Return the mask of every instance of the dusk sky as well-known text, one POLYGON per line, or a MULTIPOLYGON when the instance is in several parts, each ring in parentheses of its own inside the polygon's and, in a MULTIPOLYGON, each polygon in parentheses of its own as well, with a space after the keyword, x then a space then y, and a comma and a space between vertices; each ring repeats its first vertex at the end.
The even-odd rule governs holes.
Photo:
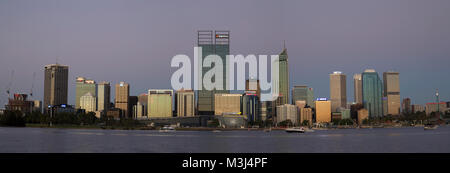
POLYGON ((176 69, 170 67, 171 58, 178 54, 185 54, 192 58, 198 30, 230 30, 230 54, 262 54, 269 55, 281 53, 285 39, 289 58, 291 85, 307 85, 313 88, 315 97, 329 97, 329 74, 335 71, 341 71, 347 75, 347 94, 348 102, 353 101, 353 74, 362 72, 368 68, 375 69, 381 78, 384 71, 392 70, 400 72, 400 98, 410 97, 413 104, 422 104, 435 101, 434 92, 439 88, 441 100, 450 102, 450 4, 450 0, 280 0, 99 0, 0 0, 0 94, 1 108, 7 99, 5 90, 10 80, 11 70, 15 70, 12 88, 13 93, 29 93, 32 84, 33 72, 36 72, 34 99, 43 100, 44 74, 44 65, 57 62, 69 66, 69 104, 75 104, 75 77, 82 76, 99 81, 109 81, 112 85, 121 81, 129 82, 131 89, 131 95, 138 95, 152 88, 156 89, 171 88, 170 77, 176 69))

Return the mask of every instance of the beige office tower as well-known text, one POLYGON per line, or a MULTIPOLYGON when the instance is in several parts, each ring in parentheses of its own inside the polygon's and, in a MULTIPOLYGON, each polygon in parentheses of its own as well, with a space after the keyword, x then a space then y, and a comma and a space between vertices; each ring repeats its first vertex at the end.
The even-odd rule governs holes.
POLYGON ((110 83, 108 82, 100 82, 97 87, 98 87, 97 100, 97 109, 98 111, 102 111, 107 112, 109 108, 110 104, 110 83))
POLYGON ((84 109, 86 113, 91 112, 95 112, 96 110, 96 106, 97 102, 96 97, 91 93, 89 92, 84 95, 80 97, 80 109, 84 109))
POLYGON ((298 108, 296 105, 286 104, 278 106, 277 107, 277 119, 276 117, 277 123, 279 123, 288 120, 289 120, 295 125, 299 125, 298 108))
POLYGON ((194 91, 190 90, 178 90, 176 93, 176 100, 175 105, 177 112, 177 117, 191 117, 195 115, 195 110, 194 105, 195 107, 194 96, 194 91))
POLYGON ((129 84, 124 82, 121 82, 115 85, 115 108, 117 108, 121 110, 121 116, 124 117, 130 117, 130 110, 128 110, 129 105, 129 97, 130 89, 129 84))
POLYGON ((341 72, 337 71, 336 71, 331 74, 330 75, 330 91, 331 107, 331 111, 334 112, 338 112, 338 108, 345 108, 346 106, 347 101, 346 88, 346 75, 341 72))
POLYGON ((384 93, 384 97, 386 97, 387 101, 387 114, 394 115, 399 115, 400 113, 401 102, 400 97, 399 77, 399 73, 397 72, 385 72, 383 73, 384 93))
POLYGON ((215 107, 214 115, 221 115, 229 113, 240 113, 241 111, 242 94, 215 94, 214 98, 215 102, 213 103, 215 103, 214 107, 215 107))
POLYGON ((173 90, 167 89, 152 89, 148 90, 148 117, 151 118, 164 118, 173 117, 172 105, 173 95, 173 90))
POLYGON ((356 74, 353 76, 354 86, 354 102, 357 103, 363 103, 362 90, 362 75, 360 74, 356 74))
POLYGON ((303 124, 304 121, 308 121, 308 126, 312 125, 312 109, 310 108, 301 108, 299 109, 300 113, 300 124, 304 125, 303 124))
POLYGON ((52 65, 47 65, 44 67, 45 71, 44 88, 44 109, 47 109, 49 105, 50 106, 58 105, 63 104, 67 104, 68 92, 68 66, 57 64, 50 64, 52 65))
POLYGON ((327 100, 318 100, 314 103, 316 103, 316 122, 319 123, 327 123, 331 122, 331 102, 327 100))

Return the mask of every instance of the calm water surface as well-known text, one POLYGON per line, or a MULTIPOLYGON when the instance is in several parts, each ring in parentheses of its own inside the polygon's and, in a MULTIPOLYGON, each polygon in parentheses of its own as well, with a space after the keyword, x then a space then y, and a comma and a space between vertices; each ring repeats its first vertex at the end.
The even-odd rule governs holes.
POLYGON ((437 129, 426 131, 419 127, 395 128, 353 129, 319 130, 311 133, 299 134, 292 134, 281 131, 264 132, 260 131, 225 131, 218 133, 207 131, 180 131, 168 133, 161 133, 157 131, 137 130, 100 130, 41 128, 12 128, 0 127, 0 152, 33 152, 46 153, 50 152, 87 153, 122 152, 145 153, 172 153, 176 152, 187 153, 221 152, 230 153, 277 153, 281 152, 296 153, 325 152, 368 152, 372 153, 387 152, 410 152, 414 153, 421 152, 450 152, 450 126, 442 126, 437 129))

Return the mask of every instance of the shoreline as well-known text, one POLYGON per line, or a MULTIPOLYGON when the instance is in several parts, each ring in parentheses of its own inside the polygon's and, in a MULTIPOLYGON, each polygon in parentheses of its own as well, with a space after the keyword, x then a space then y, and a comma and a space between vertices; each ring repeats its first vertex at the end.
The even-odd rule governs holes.
MULTIPOLYGON (((49 128, 72 129, 90 129, 113 130, 158 130, 161 128, 147 127, 119 127, 109 126, 87 125, 82 126, 80 125, 65 125, 67 124, 49 126, 46 124, 27 124, 23 127, 16 127, 19 128, 49 128)), ((268 128, 230 128, 198 127, 177 127, 176 130, 179 131, 264 131, 268 128)), ((327 130, 348 129, 363 129, 386 128, 397 128, 420 127, 424 127, 423 125, 409 126, 387 125, 375 125, 373 126, 342 126, 332 127, 320 128, 314 127, 310 128, 306 127, 307 129, 318 130, 327 130)), ((288 127, 272 127, 271 130, 276 131, 281 131, 286 129, 288 127)), ((447 126, 447 124, 443 124, 439 126, 447 126)), ((1 127, 13 127, 11 126, 0 126, 1 127)))

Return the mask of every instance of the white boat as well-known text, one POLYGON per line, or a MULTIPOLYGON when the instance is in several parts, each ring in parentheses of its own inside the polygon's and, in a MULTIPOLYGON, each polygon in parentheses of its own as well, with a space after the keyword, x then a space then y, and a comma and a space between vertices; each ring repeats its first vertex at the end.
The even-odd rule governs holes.
POLYGON ((161 132, 175 132, 176 131, 174 127, 169 126, 165 126, 163 127, 158 131, 161 132))
POLYGON ((424 130, 432 130, 437 129, 438 125, 425 125, 424 128, 424 130))
POLYGON ((300 127, 295 127, 291 128, 288 128, 284 130, 288 133, 305 133, 305 129, 302 127, 298 128, 300 127))

